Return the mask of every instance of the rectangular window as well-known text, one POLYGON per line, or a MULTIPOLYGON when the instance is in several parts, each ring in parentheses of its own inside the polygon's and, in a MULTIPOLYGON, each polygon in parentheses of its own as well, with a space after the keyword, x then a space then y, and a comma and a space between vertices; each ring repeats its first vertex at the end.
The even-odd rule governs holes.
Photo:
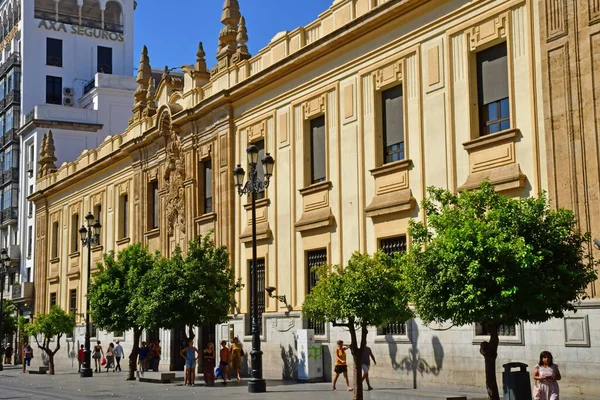
POLYGON ((149 194, 148 193, 149 199, 149 204, 150 208, 149 210, 150 220, 150 224, 149 229, 155 229, 159 227, 159 204, 158 185, 158 181, 154 181, 150 183, 149 194))
POLYGON ((213 179, 212 164, 211 160, 208 160, 203 163, 203 167, 204 187, 204 214, 211 213, 213 212, 213 179))
MULTIPOLYGON (((498 329, 498 335, 508 337, 517 337, 517 326, 513 324, 511 325, 501 325, 498 329)), ((476 336, 489 336, 490 334, 485 325, 480 324, 476 324, 476 336)))
POLYGON ((46 76, 46 103, 51 104, 62 105, 62 78, 53 76, 46 76))
POLYGON ((112 74, 112 48, 100 46, 98 46, 97 51, 97 72, 102 73, 108 74, 112 74))
POLYGON ((63 55, 63 44, 62 40, 50 38, 47 38, 46 42, 46 65, 51 66, 62 67, 63 55))
POLYGON ((9 133, 12 129, 13 131, 14 126, 13 109, 11 108, 6 112, 5 117, 5 132, 9 133))
POLYGON ((27 247, 27 258, 30 259, 32 255, 32 251, 33 233, 32 226, 29 226, 28 228, 27 247))
MULTIPOLYGON (((262 326, 263 314, 265 311, 265 295, 266 297, 265 288, 265 258, 261 258, 257 260, 256 270, 257 276, 257 286, 256 290, 257 296, 258 318, 258 327, 259 333, 262 333, 262 326)), ((252 260, 249 263, 249 277, 251 277, 252 271, 252 260)), ((250 310, 252 310, 253 304, 251 297, 250 300, 250 310)), ((250 329, 251 327, 251 319, 250 321, 250 329)), ((249 331, 251 332, 251 328, 249 331)))
POLYGON ((119 208, 120 216, 119 220, 120 224, 120 232, 119 239, 127 238, 128 236, 128 195, 124 194, 120 196, 119 208))
POLYGON ((480 136, 496 133, 510 128, 509 92, 508 87, 507 47, 505 42, 478 52, 476 57, 477 71, 477 85, 479 110, 480 136))
MULTIPOLYGON (((94 222, 97 221, 101 224, 102 224, 102 205, 98 203, 94 207, 94 209, 93 214, 95 219, 94 222)), ((95 241, 95 245, 100 245, 100 237, 99 235, 95 235, 94 239, 95 241)))
POLYGON ((55 292, 51 293, 50 294, 50 307, 51 307, 57 304, 57 293, 55 292))
POLYGON ((72 289, 70 290, 69 301, 69 312, 74 313, 76 313, 77 309, 77 291, 76 289, 72 289))
POLYGON ((72 215, 71 224, 71 253, 75 253, 80 250, 79 249, 80 235, 78 229, 79 231, 79 216, 78 214, 74 214, 72 215))
MULTIPOLYGON (((314 286, 316 286, 318 279, 318 275, 313 271, 313 267, 320 266, 327 263, 327 249, 319 249, 307 252, 307 293, 311 293, 310 292, 314 286)), ((325 323, 308 320, 308 328, 313 329, 315 335, 325 335, 325 323)))
POLYGON ((59 227, 59 223, 57 222, 53 222, 52 227, 52 257, 53 259, 58 257, 58 245, 59 227))
POLYGON ((405 159, 404 133, 403 96, 403 89, 402 85, 398 85, 382 92, 382 126, 383 148, 383 164, 405 159))
MULTIPOLYGON (((261 140, 254 143, 254 145, 259 149, 258 157, 257 172, 257 176, 260 181, 264 181, 264 169, 262 163, 262 159, 265 157, 264 140, 261 140)), ((256 200, 265 198, 265 192, 264 187, 261 191, 256 194, 256 200)))
POLYGON ((311 176, 310 184, 326 181, 326 154, 325 145, 326 147, 325 138, 325 116, 320 116, 310 121, 310 169, 311 176))
POLYGON ((384 253, 392 257, 396 253, 405 253, 407 248, 407 241, 406 236, 402 235, 400 236, 392 237, 390 238, 380 239, 379 244, 379 249, 384 253))
POLYGON ((27 267, 26 272, 26 282, 30 282, 32 281, 31 272, 31 267, 27 267))
MULTIPOLYGON (((405 235, 381 239, 379 242, 379 247, 382 252, 390 256, 392 256, 397 253, 405 253, 407 248, 407 240, 405 235)), ((405 321, 399 321, 390 323, 378 330, 378 334, 385 335, 395 335, 402 336, 406 335, 406 325, 405 321)))

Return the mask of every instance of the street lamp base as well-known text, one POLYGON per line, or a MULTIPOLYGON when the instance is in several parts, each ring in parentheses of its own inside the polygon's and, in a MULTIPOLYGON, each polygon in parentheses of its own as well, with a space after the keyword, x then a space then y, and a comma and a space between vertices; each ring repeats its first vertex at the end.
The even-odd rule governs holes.
POLYGON ((88 378, 93 377, 93 370, 90 368, 82 368, 80 372, 80 377, 83 378, 88 378))
POLYGON ((262 379, 252 379, 252 377, 249 381, 248 386, 248 392, 251 393, 262 393, 266 392, 266 380, 262 379))

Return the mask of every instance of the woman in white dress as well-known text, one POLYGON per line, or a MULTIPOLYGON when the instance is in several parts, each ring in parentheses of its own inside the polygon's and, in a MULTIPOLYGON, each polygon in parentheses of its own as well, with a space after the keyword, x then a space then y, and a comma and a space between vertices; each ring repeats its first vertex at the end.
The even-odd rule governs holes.
POLYGON ((533 392, 534 400, 559 400, 559 387, 557 381, 561 379, 561 375, 558 366, 553 363, 553 358, 551 353, 547 351, 543 351, 540 355, 540 359, 538 364, 534 369, 534 379, 536 382, 533 392))

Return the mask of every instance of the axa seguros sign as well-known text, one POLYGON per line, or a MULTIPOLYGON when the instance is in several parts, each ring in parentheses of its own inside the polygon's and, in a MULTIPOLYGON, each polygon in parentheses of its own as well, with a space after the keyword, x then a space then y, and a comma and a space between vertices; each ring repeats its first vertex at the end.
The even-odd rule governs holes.
POLYGON ((78 25, 73 25, 57 22, 55 21, 41 20, 37 28, 45 28, 45 29, 59 32, 72 33, 70 34, 78 35, 119 42, 124 42, 124 37, 122 33, 103 30, 104 29, 91 28, 78 25))

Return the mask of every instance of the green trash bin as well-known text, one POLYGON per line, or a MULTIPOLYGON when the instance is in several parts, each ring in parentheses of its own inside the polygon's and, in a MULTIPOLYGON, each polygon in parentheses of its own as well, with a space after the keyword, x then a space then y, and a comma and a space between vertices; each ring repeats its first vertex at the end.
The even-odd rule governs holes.
POLYGON ((520 362, 513 362, 502 365, 504 369, 503 374, 503 384, 504 400, 532 400, 532 395, 529 372, 527 370, 528 365, 520 362), (519 369, 514 372, 513 369, 519 369))

